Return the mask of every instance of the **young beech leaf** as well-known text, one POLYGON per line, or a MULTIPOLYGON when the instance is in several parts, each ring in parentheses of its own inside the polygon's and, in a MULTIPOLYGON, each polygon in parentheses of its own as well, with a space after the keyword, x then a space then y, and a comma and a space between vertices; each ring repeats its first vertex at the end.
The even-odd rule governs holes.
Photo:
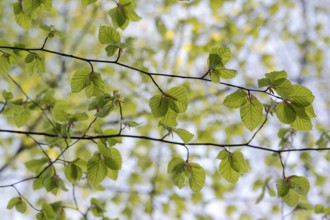
POLYGON ((87 171, 88 179, 92 186, 95 187, 99 185, 105 178, 107 175, 108 171, 107 167, 104 163, 103 158, 99 155, 95 154, 88 160, 87 165, 87 171))
POLYGON ((95 97, 101 96, 104 94, 105 90, 105 84, 101 77, 101 74, 99 73, 95 73, 94 71, 91 76, 91 83, 86 87, 85 92, 86 96, 88 97, 97 96, 95 97))
POLYGON ((290 102, 294 105, 301 107, 305 107, 311 105, 314 99, 314 96, 310 90, 303 86, 299 85, 293 85, 293 92, 287 97, 290 102))
POLYGON ((263 105, 262 104, 255 96, 251 95, 249 99, 240 109, 240 111, 241 119, 246 128, 247 128, 251 131, 255 129, 260 123, 263 117, 263 112, 262 114, 263 109, 263 105))
POLYGON ((298 130, 307 131, 311 130, 312 128, 312 123, 310 118, 307 114, 305 110, 306 109, 302 107, 298 107, 294 105, 293 106, 293 107, 295 111, 297 116, 296 117, 294 122, 292 123, 291 124, 292 127, 298 130))
POLYGON ((91 74, 89 70, 85 70, 81 69, 83 70, 77 70, 74 74, 71 81, 71 89, 73 93, 75 93, 79 92, 83 89, 87 87, 91 82, 90 78, 90 74, 91 74))
POLYGON ((15 207, 17 203, 19 203, 21 201, 21 197, 14 197, 8 202, 7 207, 7 209, 11 209, 15 207))
POLYGON ((167 112, 163 118, 161 119, 159 123, 164 125, 168 127, 176 127, 178 124, 176 120, 178 115, 179 114, 173 111, 173 110, 169 108, 167 112))
POLYGON ((272 82, 273 82, 279 79, 286 79, 287 77, 287 73, 284 71, 272 71, 274 72, 267 73, 265 74, 266 78, 267 78, 272 82))
POLYGON ((149 101, 149 105, 152 112, 155 117, 161 117, 165 115, 168 110, 168 108, 169 104, 168 99, 161 95, 154 95, 149 101))
POLYGON ((98 39, 101 44, 115 44, 119 42, 120 42, 120 36, 118 32, 113 28, 108 26, 100 26, 98 34, 98 39))
POLYGON ((222 176, 229 182, 231 183, 235 183, 238 181, 240 174, 242 174, 248 172, 248 167, 243 155, 240 151, 236 151, 232 153, 227 151, 228 150, 223 150, 218 154, 217 159, 220 159, 221 161, 219 165, 219 171, 222 176))
POLYGON ((219 56, 221 59, 222 64, 225 65, 230 59, 232 55, 230 49, 225 47, 215 47, 211 49, 210 54, 214 54, 219 56))
POLYGON ((296 117, 297 116, 295 111, 292 105, 288 103, 284 102, 282 102, 278 104, 275 109, 275 112, 278 118, 282 123, 289 124, 295 121, 296 117))
POLYGON ((44 214, 47 218, 48 219, 52 219, 56 217, 56 214, 53 209, 51 205, 47 203, 43 203, 42 208, 42 210, 44 214))
POLYGON ((188 143, 194 136, 193 134, 188 131, 184 129, 179 128, 177 129, 173 129, 173 132, 177 134, 182 140, 184 143, 188 143))
POLYGON ((81 168, 75 164, 73 163, 69 163, 71 164, 68 164, 65 168, 64 172, 66 177, 71 183, 75 183, 81 179, 82 177, 82 173, 83 175, 81 168))
POLYGON ((168 167, 168 174, 171 174, 172 176, 172 181, 177 187, 181 189, 185 184, 186 180, 185 169, 184 170, 185 164, 186 163, 182 158, 176 157, 175 157, 169 162, 168 167))
POLYGON ((202 188, 204 186, 206 173, 205 172, 205 171, 199 164, 195 163, 189 163, 185 165, 190 167, 188 168, 190 172, 189 171, 188 178, 190 187, 193 192, 199 192, 202 188))
POLYGON ((282 197, 283 201, 289 206, 292 207, 296 205, 297 205, 300 200, 301 196, 305 196, 308 194, 310 187, 309 181, 304 177, 300 176, 291 176, 284 179, 279 179, 276 181, 276 185, 279 197, 282 197))
POLYGON ((247 92, 245 90, 239 89, 233 93, 227 96, 224 100, 223 104, 228 107, 233 108, 239 108, 243 106, 247 101, 247 92))
POLYGON ((169 98, 169 107, 174 111, 177 113, 181 113, 186 111, 188 104, 188 95, 187 90, 183 87, 174 87, 167 91, 167 95, 169 98))

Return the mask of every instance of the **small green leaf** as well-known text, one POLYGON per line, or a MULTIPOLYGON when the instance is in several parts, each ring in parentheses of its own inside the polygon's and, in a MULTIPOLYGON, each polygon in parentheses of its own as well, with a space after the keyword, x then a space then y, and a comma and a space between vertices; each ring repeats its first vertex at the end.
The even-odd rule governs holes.
POLYGON ((292 103, 292 104, 300 107, 304 107, 308 106, 313 102, 314 98, 314 96, 310 90, 303 86, 299 85, 293 85, 293 89, 294 89, 293 93, 287 97, 292 103))
POLYGON ((32 24, 32 20, 30 16, 24 13, 22 6, 20 2, 15 2, 13 5, 13 9, 15 17, 16 23, 22 27, 23 28, 27 30, 31 28, 32 24))
POLYGON ((188 178, 190 187, 193 192, 199 192, 202 188, 204 186, 206 173, 205 172, 205 171, 199 164, 195 163, 189 163, 191 173, 188 175, 188 178))
POLYGON ((218 75, 222 78, 226 79, 230 79, 234 78, 237 74, 237 71, 236 70, 221 68, 217 68, 212 72, 217 72, 218 75))
POLYGON ((118 32, 113 28, 108 26, 102 26, 99 28, 98 39, 101 44, 115 44, 119 42, 120 42, 120 36, 118 32))
POLYGON ((233 108, 238 108, 243 106, 247 101, 247 92, 245 90, 239 89, 233 93, 225 97, 223 104, 228 107, 233 108))
POLYGON ((276 182, 276 186, 278 194, 279 197, 283 197, 288 194, 290 188, 289 183, 287 180, 283 179, 278 179, 276 182))
POLYGON ((66 177, 71 183, 75 183, 81 179, 82 177, 82 173, 83 175, 81 168, 73 163, 69 163, 71 164, 68 164, 65 168, 64 172, 66 177))
POLYGON ((112 45, 108 45, 105 49, 107 53, 107 57, 108 55, 109 57, 114 55, 119 48, 119 46, 114 44, 110 44, 112 45))
POLYGON ((73 93, 75 93, 79 92, 86 87, 91 84, 90 76, 91 74, 89 70, 88 70, 80 69, 82 70, 77 70, 74 74, 71 81, 71 89, 73 93))
POLYGON ((122 165, 122 158, 120 152, 115 148, 106 148, 109 149, 105 152, 104 157, 104 162, 107 167, 113 170, 120 170, 122 165))
POLYGON ((56 214, 53 209, 51 205, 47 203, 43 203, 42 208, 42 210, 44 214, 48 219, 52 219, 56 217, 56 214))
POLYGON ((96 155, 94 155, 88 160, 87 165, 87 173, 89 181, 92 185, 94 187, 95 187, 101 183, 105 178, 107 176, 108 170, 106 166, 100 156, 96 155))
POLYGON ((208 61, 208 65, 211 70, 212 70, 218 66, 224 67, 224 64, 223 64, 220 56, 216 54, 209 54, 208 61))
POLYGON ((48 158, 40 158, 42 159, 37 159, 29 160, 29 161, 25 163, 26 168, 33 172, 33 173, 37 173, 43 169, 47 162, 50 162, 46 159, 48 158))
POLYGON ((241 151, 236 151, 231 154, 231 165, 234 170, 239 173, 244 173, 248 172, 249 169, 245 159, 244 160, 244 156, 241 151))
POLYGON ((247 128, 251 131, 255 129, 260 123, 263 117, 263 106, 262 104, 255 96, 251 95, 249 100, 240 108, 240 111, 241 119, 246 128, 247 128))
POLYGON ((287 77, 287 73, 284 71, 272 71, 274 72, 267 73, 265 74, 266 78, 267 78, 272 82, 274 82, 279 79, 286 79, 287 77))
POLYGON ((224 179, 231 183, 236 183, 238 181, 239 177, 239 173, 232 168, 229 157, 226 158, 221 160, 221 162, 219 166, 219 170, 220 174, 224 177, 224 179))
POLYGON ((291 104, 285 103, 286 102, 282 102, 278 104, 275 109, 276 114, 279 120, 283 123, 289 124, 295 121, 296 117, 296 113, 294 109, 291 104))
POLYGON ((300 199, 300 195, 295 191, 291 189, 289 189, 288 193, 282 197, 283 200, 288 206, 293 207, 297 205, 300 199))
POLYGON ((105 90, 105 84, 101 77, 101 74, 99 73, 95 73, 95 71, 92 75, 91 79, 91 83, 86 87, 85 93, 87 97, 88 97, 97 96, 95 97, 102 96, 104 94, 105 90))
POLYGON ((292 176, 288 177, 288 178, 291 185, 290 188, 297 192, 301 195, 302 195, 306 196, 308 193, 310 189, 310 184, 308 180, 304 177, 300 176, 292 176))
POLYGON ((178 124, 176 120, 178 115, 179 114, 173 111, 173 110, 169 108, 164 117, 160 120, 160 124, 162 124, 168 127, 176 127, 178 124))
POLYGON ((149 101, 149 105, 152 112, 155 117, 161 117, 165 115, 168 109, 169 104, 168 99, 167 99, 161 95, 154 95, 149 101))
POLYGON ((8 202, 7 207, 7 209, 11 209, 15 207, 18 203, 20 203, 22 199, 20 198, 22 197, 14 197, 8 202))
POLYGON ((298 130, 307 131, 311 130, 312 128, 312 124, 311 120, 307 114, 305 110, 306 109, 302 107, 298 107, 293 105, 293 107, 295 111, 297 116, 296 117, 295 121, 292 123, 291 124, 292 127, 298 130))
POLYGON ((184 129, 179 128, 177 129, 173 129, 173 132, 177 134, 182 140, 184 143, 188 143, 194 136, 193 134, 188 131, 184 129))
POLYGON ((318 214, 324 213, 324 205, 320 204, 318 204, 314 206, 314 211, 317 215, 318 214))
POLYGON ((169 162, 168 167, 168 174, 171 174, 172 176, 172 182, 181 189, 185 184, 186 180, 186 177, 184 171, 185 163, 186 163, 183 159, 178 157, 175 157, 169 162))
POLYGON ((169 107, 174 111, 177 113, 181 113, 186 111, 188 104, 188 95, 187 90, 183 87, 174 87, 167 91, 167 96, 169 96, 169 107))
POLYGON ((268 78, 260 78, 262 79, 258 79, 258 86, 259 88, 263 87, 268 86, 272 83, 271 82, 268 78))
POLYGON ((89 5, 96 2, 98 0, 81 0, 81 5, 82 3, 83 8, 85 8, 89 5))
POLYGON ((114 8, 109 10, 108 14, 109 14, 111 18, 113 23, 116 27, 120 27, 121 29, 125 29, 127 26, 129 22, 129 21, 125 14, 124 10, 118 7, 116 7, 114 8))
POLYGON ((222 64, 225 65, 230 59, 232 55, 230 49, 225 47, 215 47, 211 49, 210 54, 214 54, 219 56, 221 59, 222 64))

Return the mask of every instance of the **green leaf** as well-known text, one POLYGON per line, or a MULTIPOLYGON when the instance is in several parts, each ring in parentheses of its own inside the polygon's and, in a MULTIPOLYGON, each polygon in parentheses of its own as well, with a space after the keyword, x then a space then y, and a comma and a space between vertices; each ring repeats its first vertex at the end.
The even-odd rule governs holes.
POLYGON ((149 105, 152 112, 155 117, 161 117, 165 115, 168 109, 169 104, 168 99, 161 95, 154 95, 149 101, 149 105))
POLYGON ((174 111, 177 113, 181 113, 186 111, 188 104, 188 95, 187 90, 183 87, 174 87, 169 90, 168 91, 166 94, 170 99, 169 100, 169 107, 174 111))
POLYGON ((56 214, 53 209, 51 205, 47 203, 43 203, 42 206, 42 210, 44 214, 48 219, 52 219, 56 217, 56 214))
POLYGON ((81 0, 81 5, 82 3, 83 8, 85 8, 89 5, 96 2, 98 0, 81 0))
POLYGON ((168 110, 165 115, 160 121, 160 124, 162 124, 168 127, 176 127, 178 124, 176 120, 176 119, 178 115, 179 114, 175 112, 171 109, 168 109, 168 110))
POLYGON ((177 129, 173 129, 173 132, 177 134, 182 140, 184 143, 188 143, 194 136, 193 134, 188 131, 184 129, 179 128, 177 129))
POLYGON ((297 205, 300 199, 300 195, 295 191, 291 189, 289 189, 288 193, 282 197, 283 200, 288 206, 293 207, 297 205))
POLYGON ((185 184, 186 180, 186 177, 184 171, 185 163, 186 163, 183 159, 178 157, 175 157, 169 162, 168 167, 168 174, 171 174, 172 176, 172 181, 177 187, 181 189, 185 184))
POLYGON ((82 70, 77 70, 74 74, 71 81, 71 89, 73 93, 75 93, 79 92, 83 89, 87 87, 91 82, 90 76, 91 74, 89 70, 80 69, 82 70))
POLYGON ((15 2, 13 5, 13 9, 15 17, 15 19, 18 25, 19 25, 23 28, 27 30, 31 28, 32 24, 32 20, 31 17, 26 14, 25 14, 23 10, 20 2, 15 2))
POLYGON ((238 108, 243 106, 247 101, 247 92, 245 90, 239 89, 233 93, 225 97, 223 104, 228 107, 233 108, 238 108))
POLYGON ((262 104, 255 96, 251 95, 249 100, 240 108, 240 111, 241 119, 246 128, 247 128, 251 131, 255 129, 260 123, 263 117, 263 106, 262 104))
POLYGON ((98 39, 101 44, 115 44, 119 42, 120 42, 120 36, 118 32, 113 28, 108 26, 102 26, 99 28, 98 39))
POLYGON ((118 7, 114 7, 116 8, 111 9, 108 13, 110 16, 114 25, 117 27, 120 27, 121 29, 125 29, 127 26, 129 22, 129 21, 125 14, 124 10, 118 7))
POLYGON ((40 54, 38 54, 34 52, 35 53, 29 53, 25 59, 26 63, 26 70, 29 74, 33 75, 34 74, 41 73, 45 72, 45 60, 44 55, 40 54), (29 58, 32 57, 34 58, 29 58))
POLYGON ((6 53, 3 53, 0 57, 0 74, 4 75, 5 74, 9 73, 10 69, 10 58, 9 60, 10 55, 6 53))
POLYGON ((40 158, 42 159, 37 159, 29 160, 29 161, 25 163, 26 168, 33 172, 33 173, 37 173, 41 171, 43 169, 47 162, 49 162, 47 158, 40 158))
POLYGON ((287 73, 284 71, 272 71, 274 72, 267 73, 265 74, 266 78, 268 78, 271 82, 275 82, 277 80, 282 79, 286 79, 287 77, 287 73))
POLYGON ((114 45, 108 45, 105 49, 107 53, 107 57, 108 55, 109 57, 114 55, 116 52, 120 47, 118 45, 112 44, 114 45))
POLYGON ((190 187, 193 192, 199 192, 202 188, 204 186, 206 173, 205 172, 205 171, 199 164, 195 163, 189 163, 190 169, 190 173, 188 176, 189 183, 190 187))
POLYGON ((259 88, 263 87, 268 86, 272 83, 271 82, 268 78, 260 78, 262 79, 258 79, 258 86, 259 88))
POLYGON ((86 88, 85 93, 87 97, 88 97, 97 96, 95 97, 102 96, 104 94, 105 90, 105 84, 101 77, 101 74, 97 73, 94 72, 91 77, 91 82, 86 88))
POLYGON ((310 119, 305 110, 305 108, 299 107, 293 105, 293 107, 295 111, 297 116, 295 120, 291 125, 294 128, 298 130, 307 131, 311 130, 313 126, 312 125, 311 119, 310 119))
MULTIPOLYGON (((119 143, 122 143, 122 138, 120 137, 110 137, 112 138, 107 138, 107 143, 110 145, 108 146, 113 146, 119 143)), ((108 129, 104 131, 103 134, 104 135, 118 135, 118 131, 114 129, 108 129)))
POLYGON ((283 197, 288 194, 290 187, 289 182, 287 180, 283 179, 278 179, 276 182, 276 186, 278 194, 279 197, 283 197))
POLYGON ((224 177, 224 179, 231 183, 236 183, 238 181, 239 177, 239 173, 232 168, 229 157, 226 158, 221 160, 221 162, 219 166, 219 170, 220 174, 224 177))
POLYGON ((275 109, 276 114, 279 120, 283 123, 289 124, 295 121, 296 117, 296 113, 294 109, 291 104, 284 102, 282 102, 278 104, 275 109))
POLYGON ((214 54, 219 56, 221 59, 222 64, 225 65, 230 59, 232 55, 230 49, 225 47, 215 47, 211 49, 210 54, 214 54))
POLYGON ((20 198, 22 197, 14 197, 8 202, 7 207, 7 209, 11 209, 15 207, 18 203, 20 203, 22 199, 20 198))
POLYGON ((317 215, 318 214, 324 213, 325 207, 324 209, 324 205, 320 204, 318 204, 314 206, 314 211, 317 215))
POLYGON ((116 180, 117 180, 119 172, 119 170, 108 169, 108 173, 107 176, 111 179, 115 181, 116 180))
POLYGON ((221 68, 216 68, 212 73, 216 72, 220 77, 226 79, 230 79, 234 78, 237 74, 237 71, 236 70, 221 68))
POLYGON ((303 86, 299 85, 293 85, 293 89, 294 89, 293 93, 287 97, 293 105, 295 105, 301 107, 305 107, 311 105, 314 99, 314 96, 310 90, 303 86))
POLYGON ((70 114, 66 112, 69 108, 66 102, 61 100, 57 100, 53 109, 53 115, 54 119, 58 122, 68 122, 70 114))
POLYGON ((208 65, 211 71, 218 66, 224 67, 224 64, 223 64, 220 56, 216 54, 209 54, 208 61, 208 65))
POLYGON ((13 98, 13 94, 12 93, 5 90, 3 90, 2 93, 3 98, 7 101, 11 100, 13 98))
POLYGON ((122 158, 120 152, 115 148, 103 148, 101 152, 101 149, 100 151, 104 156, 104 164, 109 168, 113 170, 120 170, 122 165, 122 158))
POLYGON ((301 176, 291 176, 289 177, 288 178, 291 185, 290 186, 291 190, 292 189, 301 195, 302 195, 306 196, 308 193, 310 189, 310 184, 308 180, 305 177, 301 176))
POLYGON ((234 170, 239 173, 244 173, 248 172, 249 169, 245 159, 244 158, 243 154, 239 151, 236 151, 231 154, 231 165, 234 170))
POLYGON ((71 183, 75 183, 81 179, 82 177, 82 173, 83 175, 81 168, 73 163, 69 163, 71 164, 68 164, 65 168, 64 172, 66 177, 71 183))
POLYGON ((89 181, 92 185, 94 187, 95 187, 101 183, 105 178, 107 176, 108 170, 106 166, 100 156, 96 155, 94 155, 88 160, 87 165, 87 173, 89 181))

